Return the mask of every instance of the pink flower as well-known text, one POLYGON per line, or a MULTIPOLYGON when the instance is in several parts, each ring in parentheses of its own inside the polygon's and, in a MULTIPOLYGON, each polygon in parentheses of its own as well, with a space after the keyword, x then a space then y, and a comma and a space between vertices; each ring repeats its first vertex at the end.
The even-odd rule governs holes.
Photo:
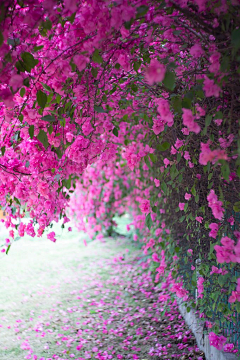
POLYGON ((161 98, 154 101, 158 104, 158 108, 157 109, 160 115, 161 119, 167 122, 167 125, 171 127, 173 124, 173 116, 170 110, 169 102, 166 100, 161 98))
POLYGON ((130 71, 131 66, 130 65, 128 54, 124 52, 123 52, 119 55, 118 60, 118 62, 126 72, 130 71))
POLYGON ((219 227, 220 226, 216 223, 211 223, 209 226, 209 228, 212 230, 209 232, 209 236, 215 239, 216 239, 219 227))
POLYGON ((236 291, 232 291, 232 293, 228 300, 230 303, 233 303, 237 301, 240 302, 240 292, 236 291))
POLYGON ((199 277, 197 281, 198 296, 199 298, 203 298, 203 293, 204 289, 203 282, 204 284, 204 279, 203 277, 199 277))
POLYGON ((210 97, 212 96, 219 97, 221 89, 219 86, 214 83, 214 80, 212 80, 207 77, 206 76, 204 82, 204 86, 203 88, 205 92, 206 97, 210 97))
POLYGON ((183 108, 183 117, 182 115, 183 121, 183 125, 185 125, 188 129, 188 130, 193 132, 197 134, 201 131, 201 129, 199 125, 195 122, 194 121, 195 117, 193 115, 192 111, 189 109, 187 109, 183 108))
POLYGON ((163 131, 165 126, 166 122, 159 117, 156 118, 158 119, 153 119, 153 125, 152 129, 155 134, 156 135, 157 135, 163 131))
POLYGON ((12 87, 13 91, 14 92, 15 92, 21 87, 23 83, 23 79, 21 75, 16 74, 12 76, 9 82, 9 85, 12 87))
POLYGON ((185 200, 190 200, 191 198, 191 194, 187 193, 185 193, 185 200))
POLYGON ((50 232, 47 236, 47 238, 53 242, 56 242, 55 233, 56 232, 50 232))
POLYGON ((170 163, 170 162, 166 157, 163 161, 165 165, 165 169, 170 163))
POLYGON ((232 343, 228 343, 230 344, 225 344, 223 349, 225 353, 226 352, 232 352, 232 351, 234 348, 234 344, 232 343))
POLYGON ((209 336, 210 345, 213 346, 219 350, 222 350, 223 346, 227 339, 223 336, 219 336, 212 332, 211 333, 210 331, 209 336))
POLYGON ((78 68, 79 71, 81 71, 85 69, 87 64, 90 61, 88 57, 86 57, 83 55, 75 55, 73 58, 74 63, 75 63, 78 68))
POLYGON ((195 218, 199 223, 202 223, 203 217, 199 216, 195 218))
POLYGON ((165 65, 161 64, 158 60, 154 59, 152 59, 147 69, 146 68, 145 77, 146 81, 150 84, 148 85, 152 85, 156 82, 162 82, 165 76, 166 69, 165 65))
POLYGON ((154 179, 155 186, 158 187, 160 186, 160 181, 158 179, 154 179))
POLYGON ((210 57, 209 60, 211 64, 209 67, 209 71, 215 74, 219 71, 220 67, 220 63, 219 60, 221 56, 221 54, 220 53, 215 51, 210 57))
POLYGON ((221 119, 215 119, 214 121, 218 127, 219 126, 220 126, 223 120, 221 119))
POLYGON ((195 45, 191 47, 190 51, 189 51, 192 56, 196 58, 198 58, 202 56, 203 54, 204 56, 204 51, 200 45, 199 44, 195 44, 195 45))
POLYGON ((142 199, 144 200, 141 200, 141 202, 139 206, 142 212, 145 213, 149 213, 150 211, 150 201, 146 199, 142 199))
POLYGON ((234 217, 232 216, 228 219, 227 220, 230 224, 232 227, 234 224, 234 217))
POLYGON ((184 210, 185 203, 179 203, 179 208, 181 211, 184 210))
POLYGON ((191 249, 189 249, 186 251, 192 255, 193 254, 193 250, 191 249))
POLYGON ((176 149, 178 149, 184 145, 184 141, 183 140, 179 140, 177 137, 177 139, 174 145, 175 145, 176 149))
POLYGON ((211 189, 209 195, 207 196, 208 204, 208 205, 212 210, 213 215, 216 219, 221 220, 223 217, 224 210, 222 206, 223 205, 221 201, 218 201, 217 195, 215 193, 213 189, 211 189))
POLYGON ((235 262, 237 261, 237 257, 234 253, 235 245, 234 247, 234 242, 231 238, 225 237, 224 236, 221 240, 221 242, 223 246, 215 245, 214 248, 216 252, 217 258, 217 260, 220 264, 221 263, 227 262, 225 263, 235 262))
POLYGON ((153 261, 158 262, 160 262, 160 258, 159 260, 157 253, 153 253, 152 256, 153 261))

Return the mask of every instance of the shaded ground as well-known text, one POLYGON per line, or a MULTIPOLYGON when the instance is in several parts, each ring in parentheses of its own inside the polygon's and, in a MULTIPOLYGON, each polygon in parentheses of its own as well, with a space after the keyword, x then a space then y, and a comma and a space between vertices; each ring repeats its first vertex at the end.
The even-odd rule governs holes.
POLYGON ((0 258, 1 276, 0 309, 0 360, 45 359, 142 359, 203 359, 196 346, 195 341, 174 304, 164 308, 164 294, 157 288, 155 289, 147 272, 143 273, 138 260, 139 253, 124 239, 107 239, 105 243, 95 241, 84 248, 77 233, 70 233, 67 240, 63 238, 55 244, 45 240, 30 241, 26 240, 15 243, 8 255, 0 258))

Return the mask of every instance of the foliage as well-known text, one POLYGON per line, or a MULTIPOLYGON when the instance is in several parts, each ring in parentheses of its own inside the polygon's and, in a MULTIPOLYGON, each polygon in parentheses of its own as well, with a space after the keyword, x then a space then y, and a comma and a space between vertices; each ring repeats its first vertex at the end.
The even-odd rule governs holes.
MULTIPOLYGON (((8 0, 1 5, 0 29, 1 85, 0 187, 1 205, 8 215, 5 225, 15 228, 21 237, 26 233, 35 236, 34 223, 40 224, 36 235, 40 236, 53 220, 63 217, 68 221, 65 213, 71 194, 76 189, 80 200, 86 203, 78 208, 76 200, 72 206, 79 219, 89 219, 89 229, 95 231, 105 223, 106 231, 112 227, 112 217, 116 209, 119 215, 131 204, 135 228, 142 232, 145 252, 153 256, 153 271, 157 271, 156 282, 166 276, 166 284, 179 296, 187 298, 188 294, 182 285, 180 263, 201 259, 198 279, 196 269, 192 269, 192 282, 198 286, 198 307, 207 314, 209 310, 204 299, 207 287, 211 283, 216 312, 221 313, 221 322, 239 310, 240 290, 239 278, 230 276, 231 271, 238 275, 240 259, 240 236, 236 213, 240 211, 239 186, 240 169, 239 110, 240 46, 239 38, 239 0, 209 1, 205 0, 117 1, 78 1, 74 0, 33 2, 29 0, 17 1, 8 0), (27 224, 14 225, 13 220, 23 216, 27 210, 32 220, 27 224), (230 304, 222 305, 222 294, 228 298, 230 304)), ((48 238, 55 242, 54 233, 49 233, 48 238)), ((9 236, 15 237, 12 229, 9 236)), ((9 252, 9 240, 6 245, 9 252)))

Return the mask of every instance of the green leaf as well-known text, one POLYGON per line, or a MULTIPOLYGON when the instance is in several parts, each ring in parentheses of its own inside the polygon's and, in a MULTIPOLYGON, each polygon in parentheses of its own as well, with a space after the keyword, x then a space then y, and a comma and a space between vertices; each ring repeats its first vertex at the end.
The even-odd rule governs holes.
POLYGON ((186 97, 184 97, 182 101, 182 107, 187 109, 191 109, 191 104, 192 102, 190 98, 186 97))
POLYGON ((53 126, 51 124, 48 128, 48 133, 51 135, 53 131, 53 126))
POLYGON ((48 91, 48 92, 52 92, 52 89, 46 84, 42 82, 41 83, 44 89, 48 91))
POLYGON ((214 117, 214 119, 223 119, 223 113, 220 111, 216 112, 216 113, 214 117))
POLYGON ((193 196, 196 196, 196 192, 195 185, 191 188, 191 194, 192 192, 193 196))
POLYGON ((92 67, 91 70, 91 72, 94 78, 97 78, 98 73, 98 69, 94 67, 92 67))
POLYGON ((182 109, 182 101, 180 96, 175 96, 171 99, 171 103, 173 108, 175 112, 180 113, 182 109))
POLYGON ((145 157, 144 155, 144 160, 149 169, 151 170, 152 167, 151 166, 148 155, 146 155, 145 157))
POLYGON ((11 245, 9 245, 6 251, 6 255, 7 255, 10 249, 11 245))
POLYGON ((157 213, 157 208, 158 207, 154 206, 153 205, 152 210, 154 213, 157 213))
POLYGON ((142 6, 137 7, 137 17, 141 16, 145 16, 143 15, 147 14, 149 8, 147 7, 149 6, 144 5, 140 5, 142 6))
POLYGON ((30 138, 33 139, 34 133, 34 125, 30 125, 28 130, 30 138))
POLYGON ((25 52, 21 54, 21 57, 23 61, 23 65, 26 70, 26 71, 30 72, 32 68, 33 69, 38 63, 38 59, 37 61, 33 56, 33 55, 28 52, 25 52))
POLYGON ((135 61, 133 65, 133 68, 137 73, 141 65, 141 62, 139 61, 135 61))
POLYGON ((171 72, 172 71, 167 71, 164 78, 163 83, 165 87, 169 90, 174 90, 175 86, 175 73, 171 72))
POLYGON ((149 230, 150 230, 150 229, 152 225, 152 220, 150 212, 146 217, 145 219, 145 223, 149 230))
POLYGON ((118 129, 115 127, 112 132, 113 132, 113 133, 117 138, 118 136, 118 129))
POLYGON ((92 56, 92 60, 93 62, 101 64, 103 61, 102 57, 100 56, 98 48, 97 50, 96 48, 92 56))
POLYGON ((236 212, 240 212, 240 201, 236 202, 235 202, 233 206, 233 210, 236 212))
POLYGON ((157 161, 157 157, 153 154, 149 153, 149 156, 152 162, 155 163, 157 161))
POLYGON ((212 119, 212 115, 207 115, 205 119, 205 126, 208 127, 211 123, 212 119))
POLYGON ((163 180, 161 183, 161 189, 165 192, 163 193, 167 194, 167 186, 165 182, 163 180))
POLYGON ((138 88, 138 86, 136 84, 132 83, 131 85, 131 89, 135 92, 137 92, 138 88))
POLYGON ((0 46, 3 44, 4 38, 2 33, 0 30, 0 46))
POLYGON ((48 122, 52 122, 56 121, 55 117, 51 115, 47 114, 49 115, 46 115, 40 118, 43 120, 48 122))
POLYGON ((96 111, 98 113, 107 113, 107 111, 103 109, 103 107, 102 106, 98 106, 94 105, 94 111, 96 111))
POLYGON ((23 88, 21 88, 20 92, 20 96, 23 97, 24 97, 26 91, 24 86, 23 88))
POLYGON ((4 156, 6 148, 4 145, 2 148, 1 146, 1 150, 2 156, 4 156))
POLYGON ((165 151, 170 148, 170 144, 168 142, 164 142, 160 144, 157 144, 156 149, 157 147, 157 150, 161 151, 165 151))
POLYGON ((43 144, 45 148, 47 148, 49 144, 48 143, 48 138, 46 133, 42 130, 40 130, 38 135, 37 137, 39 141, 43 144))
POLYGON ((30 162, 28 161, 26 161, 25 166, 26 167, 28 168, 30 166, 30 162))
POLYGON ((30 86, 30 82, 29 77, 25 78, 23 81, 23 85, 27 87, 28 87, 30 86))
POLYGON ((231 40, 232 44, 235 48, 237 51, 240 47, 240 29, 236 29, 232 32, 231 36, 231 40))
POLYGON ((225 160, 223 164, 221 167, 221 173, 223 177, 226 181, 229 181, 230 169, 229 165, 225 160))
POLYGON ((37 101, 38 103, 41 108, 44 108, 47 102, 47 95, 43 92, 40 90, 38 90, 37 95, 37 101))
POLYGON ((240 178, 240 167, 238 167, 236 172, 237 172, 238 177, 240 178))
POLYGON ((36 52, 42 49, 43 49, 44 45, 39 45, 41 46, 34 46, 33 51, 36 52))

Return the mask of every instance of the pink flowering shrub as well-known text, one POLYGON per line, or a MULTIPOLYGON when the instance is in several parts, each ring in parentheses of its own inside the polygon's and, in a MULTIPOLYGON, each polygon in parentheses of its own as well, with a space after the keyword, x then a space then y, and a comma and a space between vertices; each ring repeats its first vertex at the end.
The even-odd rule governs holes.
MULTIPOLYGON (((218 310, 230 316, 239 310, 235 271, 239 264, 240 254, 239 225, 236 214, 240 211, 239 114, 239 20, 239 1, 182 1, 148 2, 144 0, 127 2, 123 1, 35 1, 25 0, 20 2, 3 2, 4 21, 0 23, 0 70, 1 74, 0 103, 1 130, 0 135, 0 205, 6 214, 3 221, 12 240, 10 245, 3 240, 1 252, 5 256, 16 239, 25 235, 41 237, 46 231, 49 241, 56 241, 55 235, 47 230, 51 223, 62 218, 65 227, 68 212, 77 224, 78 228, 99 239, 114 232, 114 216, 130 212, 132 217, 130 228, 134 229, 136 243, 140 242, 155 280, 186 300, 192 298, 187 283, 196 288, 196 277, 198 270, 207 290, 212 280, 214 292, 212 300, 218 310), (231 270, 210 273, 220 264, 226 264, 231 270), (230 304, 220 305, 224 296, 230 298, 230 304), (26 224, 21 221, 27 211, 29 218, 26 224)), ((197 301, 204 307, 205 290, 197 301)))

